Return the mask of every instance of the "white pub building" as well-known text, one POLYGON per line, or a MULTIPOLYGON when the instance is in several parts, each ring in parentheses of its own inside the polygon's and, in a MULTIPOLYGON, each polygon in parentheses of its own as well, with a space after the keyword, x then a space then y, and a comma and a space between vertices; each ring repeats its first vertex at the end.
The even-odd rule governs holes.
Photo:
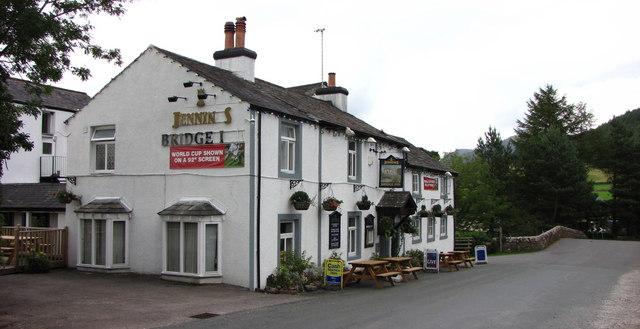
POLYGON ((347 112, 347 89, 335 86, 335 75, 330 73, 328 85, 319 83, 291 88, 284 88, 254 77, 255 52, 244 47, 246 19, 225 24, 225 49, 214 53, 215 67, 153 46, 149 47, 95 96, 86 107, 69 120, 69 175, 73 176, 67 188, 83 200, 67 205, 66 223, 69 228, 70 266, 85 270, 158 274, 167 279, 201 283, 225 283, 254 289, 264 287, 267 277, 277 267, 282 251, 304 252, 317 264, 336 251, 346 260, 368 259, 374 254, 391 255, 391 243, 377 233, 380 218, 391 217, 397 225, 406 220, 414 220, 418 228, 418 234, 406 234, 396 241, 395 250, 426 249, 453 250, 454 225, 452 216, 429 218, 415 216, 421 206, 453 206, 453 172, 404 139, 386 134, 347 112), (296 210, 288 199, 296 191, 305 191, 313 201, 308 210, 296 210), (322 203, 328 196, 344 201, 337 210, 323 210, 322 203), (375 205, 362 211, 355 205, 365 194, 375 205))

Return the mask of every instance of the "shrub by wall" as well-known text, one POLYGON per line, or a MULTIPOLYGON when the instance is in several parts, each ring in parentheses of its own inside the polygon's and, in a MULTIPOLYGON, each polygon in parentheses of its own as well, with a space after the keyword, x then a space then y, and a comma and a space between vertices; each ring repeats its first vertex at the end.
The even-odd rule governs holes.
POLYGON ((581 231, 561 226, 557 226, 537 236, 517 237, 507 237, 503 247, 503 251, 531 251, 544 249, 551 244, 561 238, 587 238, 585 234, 581 231))

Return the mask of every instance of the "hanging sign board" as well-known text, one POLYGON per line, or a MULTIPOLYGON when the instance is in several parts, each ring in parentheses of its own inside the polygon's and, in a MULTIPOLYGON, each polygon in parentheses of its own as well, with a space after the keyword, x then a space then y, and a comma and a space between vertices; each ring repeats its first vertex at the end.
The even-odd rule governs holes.
POLYGON ((475 252, 476 264, 487 264, 487 250, 486 245, 478 245, 474 247, 475 252))
POLYGON ((434 271, 439 274, 439 254, 437 250, 431 250, 427 249, 425 252, 424 266, 423 266, 425 271, 434 271))
MULTIPOLYGON (((335 249, 340 248, 341 222, 340 217, 338 216, 330 216, 329 221, 329 249, 335 249)), ((334 212, 338 214, 340 213, 334 212)))
POLYGON ((325 278, 324 282, 325 286, 338 286, 343 287, 343 274, 344 262, 339 259, 326 259, 324 267, 324 278, 325 278))
POLYGON ((403 178, 404 160, 395 158, 395 157, 391 155, 385 159, 380 160, 379 187, 384 188, 401 188, 403 185, 403 178))

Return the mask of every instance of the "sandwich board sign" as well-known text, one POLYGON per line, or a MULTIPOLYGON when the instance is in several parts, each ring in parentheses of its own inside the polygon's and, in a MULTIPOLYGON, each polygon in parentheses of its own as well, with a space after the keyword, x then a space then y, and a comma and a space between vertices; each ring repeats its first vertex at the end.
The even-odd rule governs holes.
POLYGON ((344 261, 337 259, 327 259, 325 262, 324 271, 325 283, 324 281, 325 286, 339 286, 341 289, 343 286, 343 275, 344 261))
POLYGON ((427 249, 425 252, 425 258, 423 263, 423 267, 425 271, 434 271, 439 274, 439 255, 438 251, 434 249, 434 250, 427 249))
POLYGON ((478 245, 474 247, 475 251, 476 264, 487 264, 487 250, 486 245, 478 245))

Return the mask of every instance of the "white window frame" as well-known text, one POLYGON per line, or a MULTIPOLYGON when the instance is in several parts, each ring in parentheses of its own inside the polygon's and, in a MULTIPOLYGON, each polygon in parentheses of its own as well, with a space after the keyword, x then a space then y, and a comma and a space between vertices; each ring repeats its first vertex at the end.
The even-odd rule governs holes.
POLYGON ((79 218, 78 227, 78 250, 77 267, 85 267, 109 269, 120 269, 129 267, 129 214, 111 214, 87 213, 79 218), (114 222, 124 222, 124 262, 120 263, 114 263, 114 231, 113 233, 114 222), (96 222, 105 221, 105 233, 104 264, 97 264, 96 222), (91 222, 91 226, 90 257, 88 262, 83 262, 85 253, 83 241, 85 237, 84 226, 86 222, 91 222))
POLYGON ((94 128, 91 136, 92 150, 92 167, 94 172, 112 172, 115 170, 116 158, 115 160, 116 152, 115 144, 116 136, 116 131, 114 126, 109 126, 105 127, 98 127, 94 128), (101 161, 104 168, 98 169, 98 153, 103 153, 104 151, 103 161, 101 161), (112 153, 113 159, 113 163, 110 168, 108 160, 110 152, 112 153), (104 135, 99 132, 111 131, 114 133, 104 135), (98 146, 104 146, 104 150, 99 152, 98 146))
POLYGON ((278 232, 279 236, 279 240, 278 249, 280 254, 290 251, 291 253, 296 251, 296 220, 286 220, 279 222, 279 230, 278 232), (282 232, 281 228, 282 228, 283 224, 291 224, 291 232, 282 232), (287 250, 286 246, 288 245, 287 240, 291 240, 291 246, 292 250, 287 250), (282 247, 284 244, 284 250, 282 247), (283 240, 285 241, 283 245, 283 240))
POLYGON ((448 235, 447 215, 443 215, 440 219, 440 238, 446 238, 448 235))
POLYGON ((347 230, 348 238, 347 236, 348 257, 353 257, 357 255, 358 248, 357 243, 358 243, 357 234, 358 233, 357 226, 357 217, 349 216, 347 220, 347 226, 348 224, 347 230))
POLYGON ((348 163, 347 161, 348 169, 348 178, 351 180, 356 180, 358 176, 358 170, 357 161, 358 157, 357 150, 357 145, 355 141, 348 141, 348 163))
POLYGON ((420 183, 420 173, 412 173, 412 193, 415 195, 419 195, 421 194, 420 183))
POLYGON ((436 221, 435 217, 428 217, 427 222, 427 240, 428 242, 435 241, 435 229, 436 221))
POLYGON ((410 219, 413 220, 416 225, 418 233, 412 235, 412 242, 414 243, 418 243, 422 242, 422 230, 423 232, 422 225, 422 217, 418 216, 414 216, 410 219))
POLYGON ((46 136, 51 136, 54 134, 55 130, 55 117, 54 112, 48 111, 42 111, 42 134, 46 136))
POLYGON ((446 177, 442 177, 442 188, 441 193, 443 198, 447 198, 449 193, 449 188, 448 183, 449 179, 446 177))
POLYGON ((296 171, 296 162, 297 134, 297 127, 291 124, 282 123, 281 127, 280 146, 280 171, 284 173, 290 174, 294 174, 296 171), (292 132, 292 136, 290 136, 289 132, 292 132))
POLYGON ((194 277, 218 277, 222 275, 222 254, 221 250, 222 242, 222 229, 221 220, 210 216, 205 216, 201 218, 189 216, 169 216, 164 219, 163 236, 163 254, 162 275, 194 277), (184 230, 185 224, 197 224, 196 240, 196 269, 195 273, 185 271, 185 251, 184 230), (179 271, 167 270, 168 262, 168 227, 169 223, 180 223, 179 238, 179 271), (217 226, 216 248, 217 268, 211 272, 206 269, 206 261, 207 251, 206 230, 208 225, 213 225, 217 226))

